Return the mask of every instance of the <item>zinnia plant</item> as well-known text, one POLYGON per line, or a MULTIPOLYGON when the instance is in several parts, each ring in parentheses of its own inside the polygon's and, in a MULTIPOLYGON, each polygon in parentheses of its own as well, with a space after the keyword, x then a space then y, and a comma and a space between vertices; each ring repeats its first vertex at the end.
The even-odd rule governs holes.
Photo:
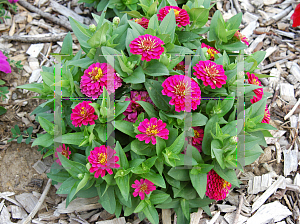
MULTIPOLYGON (((146 216, 151 223, 159 224, 158 209, 174 209, 177 215, 177 223, 186 224, 190 222, 190 214, 201 207, 209 214, 209 204, 215 200, 223 200, 233 188, 238 187, 240 182, 236 176, 236 169, 243 171, 243 167, 255 161, 263 152, 260 146, 267 147, 264 136, 270 136, 269 130, 275 130, 270 124, 270 113, 266 106, 269 93, 264 91, 258 78, 263 76, 254 72, 265 56, 265 52, 258 51, 251 55, 244 55, 243 50, 247 48, 249 43, 238 31, 242 18, 241 12, 225 22, 219 10, 212 17, 209 28, 206 26, 211 6, 209 1, 189 1, 183 5, 177 5, 176 1, 136 1, 117 4, 117 10, 128 10, 122 16, 113 18, 113 23, 105 19, 105 9, 100 16, 93 15, 97 25, 88 27, 70 18, 70 22, 81 48, 74 56, 72 52, 72 37, 69 33, 64 40, 61 55, 61 63, 42 70, 43 83, 33 83, 19 87, 38 92, 39 98, 47 100, 33 112, 39 117, 40 125, 47 133, 38 136, 31 146, 38 145, 48 149, 46 156, 53 155, 58 159, 47 175, 56 183, 62 183, 57 194, 68 194, 66 206, 76 197, 92 197, 99 196, 99 203, 111 214, 128 216, 136 212, 142 221, 146 216), (54 100, 54 90, 63 100, 54 100), (45 112, 52 108, 52 115, 45 112), (243 70, 239 65, 244 62, 243 70), (61 117, 53 117, 60 113, 61 117)), ((108 0, 108 8, 112 6, 108 0)))

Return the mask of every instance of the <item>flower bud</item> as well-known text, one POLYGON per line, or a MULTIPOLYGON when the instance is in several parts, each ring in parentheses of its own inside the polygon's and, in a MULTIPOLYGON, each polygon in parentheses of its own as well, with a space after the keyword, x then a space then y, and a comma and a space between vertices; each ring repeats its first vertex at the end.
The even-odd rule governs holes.
POLYGON ((80 179, 83 179, 84 175, 85 174, 79 174, 76 176, 80 179))
POLYGON ((120 22, 120 18, 118 17, 114 17, 113 19, 113 23, 114 25, 118 25, 120 22))
POLYGON ((96 30, 96 26, 94 24, 90 24, 92 25, 89 25, 89 29, 91 32, 95 32, 96 30))
POLYGON ((87 170, 91 170, 89 169, 93 166, 89 163, 87 163, 86 166, 87 170))
POLYGON ((232 136, 229 141, 230 141, 230 143, 234 145, 235 144, 238 142, 238 137, 236 136, 232 136))

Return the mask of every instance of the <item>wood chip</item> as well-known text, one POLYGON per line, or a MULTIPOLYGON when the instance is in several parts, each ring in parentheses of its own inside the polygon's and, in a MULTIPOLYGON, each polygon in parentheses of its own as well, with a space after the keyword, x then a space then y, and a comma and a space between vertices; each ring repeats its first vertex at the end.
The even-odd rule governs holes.
POLYGON ((267 199, 279 188, 285 189, 285 178, 282 176, 280 176, 277 181, 274 182, 260 197, 256 200, 252 206, 252 208, 251 213, 255 212, 258 208, 260 208, 267 199))
POLYGON ((6 206, 4 205, 1 212, 0 217, 0 223, 7 224, 13 223, 10 221, 10 214, 6 206))
POLYGON ((200 220, 202 217, 203 210, 202 208, 198 208, 198 211, 191 214, 190 218, 191 216, 191 219, 190 224, 198 224, 200 220))
MULTIPOLYGON (((29 213, 33 210, 38 201, 38 198, 34 197, 32 193, 22 193, 24 194, 16 195, 15 197, 18 202, 22 205, 25 210, 29 213)), ((46 206, 41 207, 43 208, 46 206)))
POLYGON ((169 209, 162 209, 162 220, 163 224, 171 224, 171 210, 169 209))
POLYGON ((225 205, 221 204, 217 204, 218 209, 222 212, 228 213, 229 211, 230 213, 236 210, 237 208, 238 207, 234 206, 223 204, 225 205))
POLYGON ((275 223, 276 222, 280 221, 290 215, 292 215, 292 213, 286 206, 282 205, 279 201, 277 201, 261 206, 260 208, 253 216, 248 219, 247 224, 266 224, 268 223, 273 219, 275 223))
POLYGON ((58 204, 56 211, 59 213, 71 213, 75 211, 79 212, 86 211, 94 209, 102 208, 101 204, 98 203, 99 197, 96 197, 92 198, 77 198, 72 201, 66 209, 66 201, 65 199, 62 203, 58 204))
POLYGON ((27 215, 27 214, 24 209, 19 207, 20 206, 11 205, 11 211, 13 220, 14 219, 22 219, 28 216, 27 215))
MULTIPOLYGON (((226 221, 230 224, 233 223, 234 220, 236 215, 236 212, 232 212, 234 213, 226 213, 224 217, 226 221)), ((249 218, 240 214, 238 220, 237 224, 242 224, 246 222, 249 218)))
POLYGON ((32 57, 37 58, 39 54, 44 47, 44 44, 42 43, 40 44, 31 44, 27 51, 25 52, 28 54, 32 57))
POLYGON ((96 222, 96 224, 126 224, 126 221, 124 217, 120 217, 122 218, 117 218, 112 220, 100 221, 96 222))
POLYGON ((39 160, 40 161, 38 161, 32 166, 36 171, 37 173, 42 174, 46 171, 47 167, 44 163, 45 162, 43 162, 39 160))
POLYGON ((293 85, 291 85, 287 83, 280 83, 280 95, 282 99, 290 102, 296 102, 295 96, 294 93, 294 89, 293 85))
POLYGON ((288 176, 293 171, 297 171, 298 163, 298 150, 283 150, 284 158, 284 176, 288 176))

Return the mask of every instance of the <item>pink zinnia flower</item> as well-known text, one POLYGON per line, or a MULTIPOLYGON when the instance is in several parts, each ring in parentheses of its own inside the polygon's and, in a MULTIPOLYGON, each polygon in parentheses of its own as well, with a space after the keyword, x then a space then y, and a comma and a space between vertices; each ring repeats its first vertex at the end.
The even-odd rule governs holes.
POLYGON ((148 102, 154 105, 150 97, 149 96, 147 91, 131 91, 131 96, 129 99, 128 97, 124 100, 127 101, 131 101, 127 108, 123 113, 126 117, 125 116, 124 120, 135 123, 134 122, 137 120, 138 115, 144 111, 143 107, 135 101, 143 101, 148 102))
POLYGON ((198 127, 193 127, 194 131, 194 137, 192 139, 192 145, 197 148, 200 153, 202 152, 202 143, 204 135, 204 130, 202 128, 198 127))
POLYGON ((248 47, 249 45, 249 43, 247 37, 241 33, 237 30, 234 35, 234 37, 235 37, 239 40, 246 44, 248 47))
POLYGON ((12 4, 18 2, 20 0, 7 0, 12 4))
POLYGON ((81 78, 80 87, 82 93, 89 97, 91 97, 94 99, 98 98, 102 93, 103 91, 103 87, 105 86, 109 94, 113 92, 122 85, 122 81, 120 77, 114 72, 114 70, 111 65, 110 65, 106 63, 95 63, 91 65, 90 65, 88 69, 85 70, 84 74, 81 78), (109 79, 112 73, 113 75, 113 79, 115 80, 109 80, 109 87, 107 84, 107 80, 109 76, 109 79))
POLYGON ((156 143, 156 137, 159 137, 164 139, 168 139, 169 131, 166 127, 166 123, 163 123, 161 119, 157 120, 157 118, 153 117, 151 119, 150 117, 150 122, 147 118, 139 124, 138 129, 138 130, 143 133, 141 134, 136 135, 136 139, 137 137, 139 141, 144 141, 144 139, 146 144, 148 144, 151 140, 151 142, 154 146, 156 143))
POLYGON ((156 186, 150 181, 146 179, 141 179, 140 181, 136 180, 135 180, 134 184, 131 185, 132 188, 136 188, 135 189, 133 193, 134 198, 135 197, 139 195, 142 201, 143 200, 145 199, 145 193, 148 194, 153 191, 156 190, 156 186))
POLYGON ((167 78, 162 84, 163 90, 162 89, 162 94, 172 98, 169 103, 171 105, 175 105, 175 111, 179 112, 182 111, 190 112, 192 110, 190 109, 195 110, 197 109, 197 105, 200 105, 201 96, 201 92, 200 88, 196 82, 194 80, 183 75, 175 75, 167 78))
POLYGON ((144 28, 147 29, 148 28, 149 20, 147 18, 143 17, 141 18, 135 18, 131 20, 134 20, 134 22, 140 25, 144 28))
POLYGON ((293 15, 292 13, 291 19, 293 20, 293 24, 292 27, 295 27, 300 26, 300 4, 298 4, 295 9, 293 15))
POLYGON ((213 47, 210 46, 204 43, 202 43, 201 46, 201 48, 207 48, 207 52, 210 56, 210 60, 214 60, 214 55, 220 53, 218 50, 213 47))
POLYGON ((146 34, 135 38, 129 45, 131 54, 135 54, 142 55, 141 61, 142 60, 150 61, 152 59, 160 59, 160 55, 164 52, 164 48, 161 46, 165 44, 162 40, 155 36, 149 35, 150 34, 146 34))
POLYGON ((58 146, 60 147, 56 148, 55 155, 56 158, 58 158, 56 161, 59 165, 63 165, 62 164, 60 160, 58 156, 58 153, 60 153, 68 159, 69 159, 69 157, 71 153, 71 151, 70 151, 68 146, 67 149, 64 143, 63 146, 58 146))
POLYGON ((72 123, 75 127, 79 126, 80 128, 82 124, 84 125, 88 125, 88 124, 92 125, 95 124, 94 120, 98 119, 98 116, 94 114, 95 110, 92 106, 88 105, 93 102, 89 101, 82 101, 84 102, 77 104, 73 110, 72 108, 71 121, 72 119, 72 123))
MULTIPOLYGON (((263 94, 264 96, 263 89, 264 88, 260 88, 258 89, 254 89, 253 92, 257 95, 255 96, 250 100, 252 104, 262 99, 263 94)), ((248 83, 251 84, 259 86, 262 86, 260 81, 257 76, 253 75, 255 74, 251 74, 248 72, 246 73, 248 77, 248 83)))
POLYGON ((267 104, 266 106, 264 114, 264 117, 262 121, 262 123, 266 123, 269 124, 270 120, 270 113, 268 109, 268 108, 267 104))
POLYGON ((223 65, 219 65, 214 62, 208 60, 206 61, 201 61, 193 67, 195 71, 193 74, 197 77, 197 78, 202 80, 204 85, 206 86, 210 85, 212 89, 215 89, 216 87, 221 88, 224 83, 225 85, 227 78, 227 77, 223 68, 223 65))
POLYGON ((120 165, 115 163, 119 161, 119 156, 114 156, 115 153, 116 155, 116 151, 111 148, 110 147, 110 146, 105 147, 104 145, 99 146, 101 147, 96 147, 91 151, 89 157, 88 155, 88 159, 92 166, 89 171, 93 174, 95 171, 94 177, 97 178, 101 175, 101 177, 105 176, 106 170, 110 175, 113 174, 112 168, 118 168, 121 166, 120 165))
POLYGON ((220 177, 214 170, 210 170, 208 174, 207 175, 207 180, 206 195, 211 199, 217 200, 221 200, 225 199, 231 187, 231 184, 220 177))
POLYGON ((7 57, 4 55, 2 51, 0 51, 0 71, 4 72, 5 73, 10 73, 12 72, 9 62, 7 61, 7 57))
POLYGON ((166 6, 160 9, 158 15, 157 13, 158 19, 159 21, 163 20, 168 13, 169 13, 171 9, 173 9, 175 14, 176 23, 178 27, 185 26, 189 24, 190 24, 190 20, 189 15, 186 10, 180 8, 176 6, 166 6))

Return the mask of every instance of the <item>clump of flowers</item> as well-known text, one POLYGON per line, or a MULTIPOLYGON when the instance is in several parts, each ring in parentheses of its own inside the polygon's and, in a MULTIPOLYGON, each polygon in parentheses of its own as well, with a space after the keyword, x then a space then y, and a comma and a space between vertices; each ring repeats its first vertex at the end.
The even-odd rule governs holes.
POLYGON ((82 93, 89 97, 91 97, 94 99, 98 98, 101 95, 103 91, 103 87, 107 87, 106 88, 109 94, 113 92, 122 85, 122 81, 120 77, 114 72, 114 70, 109 64, 105 63, 101 63, 97 62, 89 66, 89 68, 85 70, 84 74, 81 78, 80 87, 82 93))
POLYGON ((139 24, 140 25, 144 28, 147 29, 148 27, 149 21, 150 20, 144 17, 141 18, 135 18, 133 19, 135 23, 139 24))
POLYGON ((165 44, 162 40, 155 36, 149 35, 150 34, 146 34, 135 38, 129 45, 131 54, 143 55, 142 56, 141 60, 151 61, 151 59, 160 59, 160 55, 164 52, 164 48, 161 46, 165 44))
POLYGON ((197 78, 202 80, 204 85, 206 86, 210 85, 212 89, 215 89, 216 87, 221 88, 223 84, 226 84, 227 77, 224 70, 222 65, 219 65, 214 62, 208 60, 206 61, 200 61, 192 68, 196 71, 193 73, 197 78))
POLYGON ((92 166, 89 170, 92 174, 93 172, 96 179, 97 178, 101 175, 101 177, 105 177, 106 171, 111 175, 113 174, 112 168, 113 169, 121 167, 120 166, 120 165, 115 163, 119 161, 119 156, 114 156, 115 153, 116 155, 116 151, 111 148, 110 146, 105 146, 103 145, 99 147, 96 147, 91 151, 89 157, 88 155, 88 160, 92 166))
POLYGON ((156 143, 156 137, 159 137, 163 139, 168 139, 169 131, 166 127, 166 123, 163 123, 161 119, 157 120, 157 118, 153 117, 149 121, 147 118, 139 124, 138 129, 142 134, 140 134, 136 135, 136 138, 140 141, 145 141, 146 145, 147 144, 151 141, 151 142, 154 146, 156 143))
POLYGON ((4 72, 5 73, 10 73, 12 72, 9 62, 7 61, 7 57, 4 55, 2 51, 0 51, 0 62, 1 66, 0 67, 0 71, 4 72))
POLYGON ((207 175, 207 180, 206 195, 211 199, 217 200, 221 200, 225 199, 231 187, 231 184, 223 179, 213 170, 211 170, 207 175))
POLYGON ((207 52, 210 56, 210 60, 214 60, 215 56, 215 54, 221 53, 219 51, 213 47, 210 46, 204 43, 202 43, 201 46, 201 48, 207 48, 207 52))
POLYGON ((241 32, 237 30, 234 35, 235 38, 241 41, 248 46, 249 46, 249 42, 247 41, 249 41, 246 36, 241 33, 241 32))
POLYGON ((143 200, 145 199, 145 194, 149 195, 152 191, 156 190, 156 186, 150 181, 146 179, 140 179, 140 181, 136 180, 135 180, 134 184, 131 185, 132 188, 136 188, 135 189, 133 193, 134 198, 135 197, 140 196, 140 199, 143 200))
MULTIPOLYGON (((259 89, 254 89, 253 91, 256 95, 257 96, 252 96, 254 97, 250 100, 252 104, 262 99, 264 93, 263 92, 263 88, 257 88, 259 89)), ((251 73, 247 72, 248 79, 248 83, 251 84, 259 86, 262 86, 260 81, 257 76, 253 75, 255 74, 249 74, 251 73)))
POLYGON ((58 158, 56 161, 59 165, 63 165, 62 164, 60 160, 58 156, 58 153, 60 153, 68 159, 69 159, 71 152, 69 149, 69 147, 66 148, 65 144, 62 144, 64 145, 58 147, 57 149, 56 147, 55 156, 57 158, 58 158))
POLYGON ((127 108, 123 113, 126 117, 125 116, 124 120, 129 121, 134 123, 137 119, 137 118, 140 113, 145 111, 141 105, 136 102, 137 101, 144 101, 153 104, 153 103, 147 92, 148 91, 131 91, 131 95, 129 99, 128 97, 124 100, 126 101, 130 101, 130 103, 127 108))
POLYGON ((186 10, 180 8, 176 6, 166 6, 160 9, 158 15, 157 13, 158 20, 163 20, 168 13, 169 13, 171 9, 173 9, 175 14, 176 23, 178 27, 185 26, 189 24, 190 24, 190 19, 189 15, 186 10))
POLYGON ((264 119, 263 117, 262 123, 266 123, 269 124, 270 120, 270 114, 267 104, 265 110, 264 115, 264 119))
POLYGON ((197 109, 197 105, 200 105, 201 95, 201 91, 198 85, 194 80, 183 75, 175 75, 167 78, 162 84, 163 90, 162 89, 162 94, 172 98, 169 103, 171 105, 175 105, 175 111, 179 112, 181 111, 185 111, 189 112, 192 110, 190 109, 195 110, 197 109))
POLYGON ((95 109, 91 106, 88 104, 93 103, 90 101, 82 101, 84 102, 77 104, 73 110, 72 108, 72 112, 71 117, 72 123, 75 127, 79 126, 80 128, 82 125, 86 125, 90 124, 91 125, 95 124, 95 120, 99 119, 98 118, 98 116, 93 113, 95 113, 95 109))

